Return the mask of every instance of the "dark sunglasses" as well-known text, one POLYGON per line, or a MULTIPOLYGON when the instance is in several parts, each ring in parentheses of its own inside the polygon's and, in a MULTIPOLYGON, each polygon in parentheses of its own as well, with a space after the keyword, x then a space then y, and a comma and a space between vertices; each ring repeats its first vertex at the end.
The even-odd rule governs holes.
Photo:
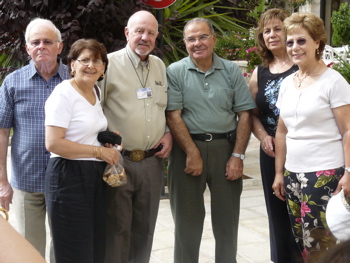
MULTIPOLYGON (((306 39, 304 38, 300 38, 296 40, 296 43, 300 46, 302 46, 306 44, 306 39)), ((292 40, 288 40, 290 41, 286 41, 285 43, 288 48, 289 48, 293 47, 294 43, 294 41, 292 40)))

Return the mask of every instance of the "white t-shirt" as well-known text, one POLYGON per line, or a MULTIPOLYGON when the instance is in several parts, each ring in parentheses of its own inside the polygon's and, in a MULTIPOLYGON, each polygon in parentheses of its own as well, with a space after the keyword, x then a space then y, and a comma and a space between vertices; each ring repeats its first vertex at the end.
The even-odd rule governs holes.
POLYGON ((311 87, 301 90, 296 89, 293 84, 293 80, 295 73, 285 78, 281 85, 278 100, 276 105, 280 110, 280 115, 288 131, 286 137, 286 142, 287 152, 285 165, 286 169, 292 172, 312 172, 337 168, 344 165, 344 156, 342 144, 342 137, 337 126, 333 113, 332 108, 339 107, 350 103, 350 86, 342 76, 334 70, 329 67, 311 87))
MULTIPOLYGON (((102 144, 97 140, 97 136, 100 131, 105 131, 107 128, 107 120, 104 116, 100 102, 96 94, 96 104, 92 105, 81 95, 73 87, 68 80, 66 80, 56 86, 54 90, 47 100, 45 106, 45 126, 54 126, 66 128, 65 139, 82 144, 100 146, 102 144)), ((89 160, 102 161, 95 158, 78 158, 75 160, 89 160)), ((56 157, 60 157, 56 153, 51 153, 51 158, 56 157)))

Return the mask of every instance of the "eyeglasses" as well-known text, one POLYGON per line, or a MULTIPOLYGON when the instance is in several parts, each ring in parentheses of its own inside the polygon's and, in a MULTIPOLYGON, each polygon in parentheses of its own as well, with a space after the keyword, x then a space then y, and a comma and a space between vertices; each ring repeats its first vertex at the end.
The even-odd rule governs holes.
POLYGON ((204 42, 206 42, 209 38, 213 36, 214 35, 208 35, 204 34, 206 35, 202 35, 197 38, 193 37, 188 37, 183 39, 190 44, 194 44, 197 40, 203 43, 204 42))
MULTIPOLYGON (((302 46, 306 44, 307 40, 304 38, 300 38, 296 40, 297 45, 302 46)), ((288 48, 290 48, 294 46, 294 41, 292 40, 288 40, 290 41, 286 41, 285 43, 288 48)))
POLYGON ((101 66, 103 63, 103 61, 99 59, 97 59, 91 60, 86 58, 84 59, 77 59, 75 60, 79 62, 84 66, 89 66, 91 62, 92 62, 94 66, 101 66))
POLYGON ((60 42, 56 40, 45 39, 43 40, 35 39, 37 40, 33 40, 29 42, 33 47, 37 47, 38 46, 42 43, 46 46, 51 46, 55 43, 53 42, 60 42))

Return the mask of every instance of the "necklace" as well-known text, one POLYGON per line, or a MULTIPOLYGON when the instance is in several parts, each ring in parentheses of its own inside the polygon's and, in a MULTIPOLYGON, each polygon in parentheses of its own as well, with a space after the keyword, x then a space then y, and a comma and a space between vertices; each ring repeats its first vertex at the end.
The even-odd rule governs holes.
MULTIPOLYGON (((277 73, 278 75, 280 73, 282 69, 286 64, 289 59, 288 56, 282 63, 282 65, 278 68, 277 73)), ((278 63, 274 64, 277 65, 277 64, 278 63)))
POLYGON ((307 73, 304 77, 300 78, 299 75, 299 70, 298 72, 295 76, 297 77, 298 81, 298 87, 299 89, 302 83, 310 74, 311 73, 307 73))

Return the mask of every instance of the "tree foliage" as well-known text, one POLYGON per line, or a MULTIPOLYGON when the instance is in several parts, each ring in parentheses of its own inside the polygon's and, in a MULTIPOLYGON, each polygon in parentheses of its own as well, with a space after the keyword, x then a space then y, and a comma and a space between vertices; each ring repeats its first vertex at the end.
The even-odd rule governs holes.
POLYGON ((340 6, 338 11, 333 11, 331 19, 332 26, 334 31, 333 30, 332 41, 333 45, 338 46, 340 46, 350 44, 350 19, 349 21, 350 15, 350 8, 347 3, 342 3, 340 6))
MULTIPOLYGON (((24 34, 26 26, 33 18, 38 17, 49 19, 56 25, 61 32, 64 44, 64 48, 60 56, 64 61, 69 51, 70 46, 78 39, 83 38, 94 38, 105 44, 106 47, 109 52, 120 49, 125 45, 124 28, 130 15, 139 10, 147 10, 152 11, 151 6, 143 4, 141 0, 65 0, 56 1, 52 0, 0 0, 0 47, 1 53, 10 58, 9 62, 22 62, 22 65, 27 63, 29 58, 25 49, 25 43, 24 34)), ((3 68, 1 73, 2 77, 16 68, 10 63, 3 68)))
POLYGON ((56 25, 61 32, 64 44, 64 48, 60 56, 64 61, 73 42, 81 38, 94 38, 103 43, 109 52, 115 51, 125 46, 126 42, 124 31, 128 18, 135 12, 139 10, 148 10, 154 13, 160 19, 160 35, 158 41, 164 43, 153 52, 163 58, 166 65, 187 55, 182 40, 182 31, 185 22, 195 17, 205 17, 212 21, 218 33, 244 31, 252 26, 252 20, 249 14, 254 8, 250 8, 259 4, 261 0, 244 0, 250 9, 239 6, 240 1, 236 0, 178 0, 171 6, 160 11, 155 9, 139 0, 62 0, 58 1, 50 0, 0 0, 0 81, 6 74, 27 63, 29 58, 25 49, 24 31, 31 19, 38 17, 49 19, 56 25))
POLYGON ((247 29, 241 25, 243 22, 231 16, 230 15, 232 10, 243 9, 234 7, 220 6, 220 0, 207 1, 199 0, 178 0, 168 8, 164 9, 164 24, 161 28, 163 38, 165 43, 164 48, 163 59, 166 64, 169 64, 182 58, 187 55, 184 43, 183 42, 183 28, 186 22, 196 17, 208 18, 211 22, 217 31, 223 34, 226 32, 237 31, 247 31, 247 29), (226 12, 222 12, 223 9, 226 12))

